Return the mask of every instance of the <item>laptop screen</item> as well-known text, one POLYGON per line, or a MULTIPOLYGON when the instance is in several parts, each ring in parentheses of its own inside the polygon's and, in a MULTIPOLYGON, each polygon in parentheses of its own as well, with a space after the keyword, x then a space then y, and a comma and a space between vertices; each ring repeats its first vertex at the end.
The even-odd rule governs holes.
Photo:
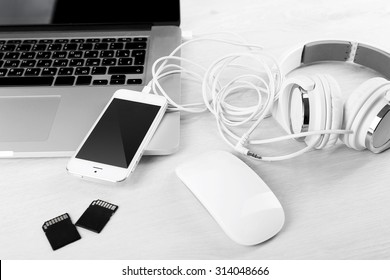
POLYGON ((0 27, 42 26, 71 25, 77 26, 82 25, 139 25, 143 24, 164 25, 179 25, 180 21, 180 13, 179 0, 120 0, 0 0, 0 27))

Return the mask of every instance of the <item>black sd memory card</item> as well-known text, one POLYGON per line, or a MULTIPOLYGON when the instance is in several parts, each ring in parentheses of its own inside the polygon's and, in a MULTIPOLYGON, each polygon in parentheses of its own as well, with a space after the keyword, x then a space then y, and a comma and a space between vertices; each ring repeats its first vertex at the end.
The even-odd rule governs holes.
POLYGON ((45 222, 42 227, 53 250, 56 250, 62 247, 80 239, 81 238, 75 226, 72 222, 68 213, 64 214, 52 219, 45 222))
POLYGON ((111 217, 115 213, 119 206, 100 200, 94 200, 87 209, 82 215, 76 223, 76 225, 95 232, 100 233, 111 217))

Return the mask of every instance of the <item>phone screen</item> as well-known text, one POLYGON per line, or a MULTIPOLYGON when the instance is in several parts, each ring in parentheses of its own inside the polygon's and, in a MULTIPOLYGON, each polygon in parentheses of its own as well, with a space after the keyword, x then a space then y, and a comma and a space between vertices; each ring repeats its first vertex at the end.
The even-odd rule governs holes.
POLYGON ((119 167, 127 168, 131 162, 139 147, 153 122, 161 107, 159 106, 120 99, 114 98, 94 128, 77 154, 76 158, 82 159, 119 167))

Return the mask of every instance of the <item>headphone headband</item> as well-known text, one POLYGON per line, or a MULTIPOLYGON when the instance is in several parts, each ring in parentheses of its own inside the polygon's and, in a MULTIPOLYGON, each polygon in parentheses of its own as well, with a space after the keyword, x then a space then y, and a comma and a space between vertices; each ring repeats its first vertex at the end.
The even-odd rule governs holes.
POLYGON ((336 40, 329 40, 325 41, 317 41, 305 44, 305 45, 295 50, 286 56, 282 61, 281 66, 283 74, 285 75, 297 68, 304 65, 317 62, 329 61, 352 62, 372 69, 378 72, 388 79, 390 79, 390 54, 384 51, 374 47, 356 42, 336 40))

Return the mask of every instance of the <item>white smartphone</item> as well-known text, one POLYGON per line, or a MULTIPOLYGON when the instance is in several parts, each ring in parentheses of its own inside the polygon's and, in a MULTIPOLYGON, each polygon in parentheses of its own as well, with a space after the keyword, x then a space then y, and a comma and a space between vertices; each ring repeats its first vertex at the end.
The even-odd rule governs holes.
POLYGON ((103 111, 84 139, 74 155, 69 161, 67 167, 68 172, 76 176, 102 180, 113 182, 119 182, 125 180, 135 168, 142 155, 145 148, 149 142, 158 126, 167 108, 167 101, 164 97, 127 90, 121 90, 116 91, 103 111))

